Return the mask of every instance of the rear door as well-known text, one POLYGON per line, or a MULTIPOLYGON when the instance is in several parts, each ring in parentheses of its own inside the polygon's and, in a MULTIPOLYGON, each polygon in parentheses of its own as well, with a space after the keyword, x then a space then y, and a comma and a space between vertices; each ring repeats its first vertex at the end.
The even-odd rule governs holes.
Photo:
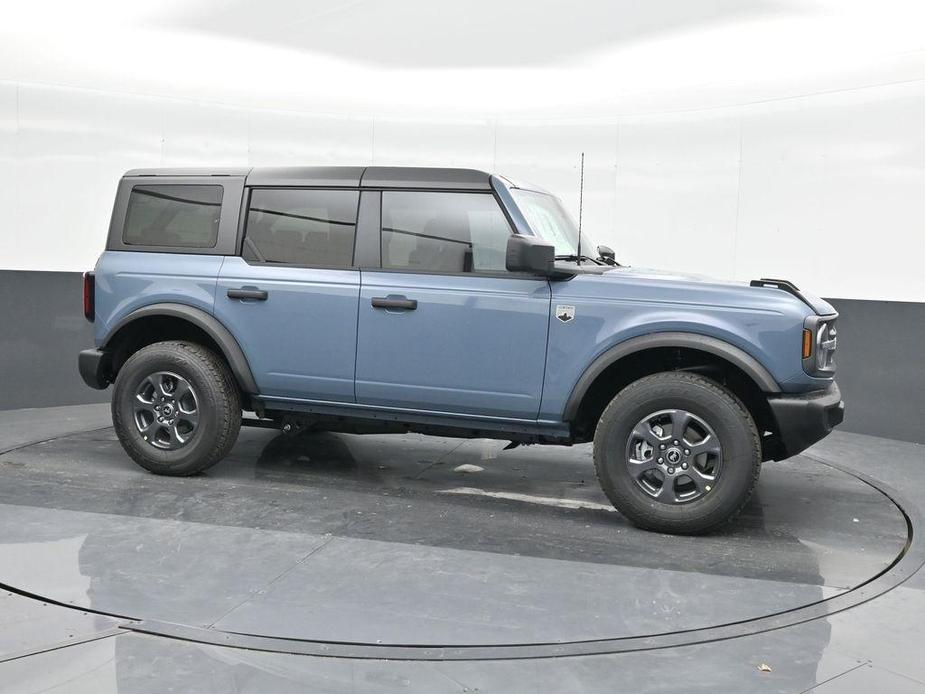
POLYGON ((261 395, 325 401, 353 402, 359 280, 359 271, 353 267, 353 259, 359 191, 343 189, 255 188, 249 192, 241 257, 227 257, 221 269, 215 301, 215 314, 235 336, 248 359, 261 395))
POLYGON ((358 403, 430 411, 536 420, 539 408, 545 365, 550 296, 546 279, 505 271, 505 249, 512 230, 492 193, 383 190, 381 194, 381 269, 363 270, 360 298, 356 377, 356 394, 358 403))

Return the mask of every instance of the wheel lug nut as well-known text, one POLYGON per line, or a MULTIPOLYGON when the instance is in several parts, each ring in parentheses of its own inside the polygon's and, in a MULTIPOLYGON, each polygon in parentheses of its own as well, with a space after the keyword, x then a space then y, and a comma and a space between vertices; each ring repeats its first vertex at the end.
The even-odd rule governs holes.
POLYGON ((673 443, 673 445, 678 445, 679 441, 678 440, 674 440, 673 443))
POLYGON ((659 448, 661 449, 659 450, 665 450, 666 446, 665 444, 661 444, 659 448))
POLYGON ((684 452, 685 455, 690 455, 690 451, 689 449, 685 449, 684 452))
POLYGON ((673 467, 669 467, 667 471, 670 474, 674 474, 675 470, 673 467))
POLYGON ((682 469, 688 469, 688 463, 685 462, 681 464, 682 469))
POLYGON ((658 458, 658 463, 660 463, 660 464, 664 462, 664 459, 661 457, 658 458))

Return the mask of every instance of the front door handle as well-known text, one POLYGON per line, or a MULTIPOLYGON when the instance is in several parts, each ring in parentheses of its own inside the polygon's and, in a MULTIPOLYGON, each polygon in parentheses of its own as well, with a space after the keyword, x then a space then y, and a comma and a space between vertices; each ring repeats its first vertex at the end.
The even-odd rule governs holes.
POLYGON ((246 299, 264 301, 268 299, 268 293, 267 291, 254 288, 239 288, 235 289, 227 289, 227 297, 234 299, 246 299))
POLYGON ((391 309, 414 310, 417 308, 417 300, 402 298, 374 297, 371 301, 372 306, 375 308, 391 309))

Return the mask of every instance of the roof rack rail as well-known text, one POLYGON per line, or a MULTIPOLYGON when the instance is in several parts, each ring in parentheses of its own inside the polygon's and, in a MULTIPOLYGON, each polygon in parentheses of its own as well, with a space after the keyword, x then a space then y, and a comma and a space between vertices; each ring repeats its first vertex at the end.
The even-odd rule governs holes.
POLYGON ((752 280, 749 285, 755 287, 775 288, 786 292, 796 297, 811 307, 813 306, 809 301, 793 283, 787 280, 768 278, 762 278, 760 279, 752 280))

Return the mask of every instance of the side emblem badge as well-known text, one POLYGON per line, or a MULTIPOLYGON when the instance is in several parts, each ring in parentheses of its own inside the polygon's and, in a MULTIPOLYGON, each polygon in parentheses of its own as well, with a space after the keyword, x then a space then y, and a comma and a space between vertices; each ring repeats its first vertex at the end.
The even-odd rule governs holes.
POLYGON ((575 307, 571 305, 556 305, 555 312, 556 317, 560 322, 566 323, 574 319, 575 311, 575 307))

